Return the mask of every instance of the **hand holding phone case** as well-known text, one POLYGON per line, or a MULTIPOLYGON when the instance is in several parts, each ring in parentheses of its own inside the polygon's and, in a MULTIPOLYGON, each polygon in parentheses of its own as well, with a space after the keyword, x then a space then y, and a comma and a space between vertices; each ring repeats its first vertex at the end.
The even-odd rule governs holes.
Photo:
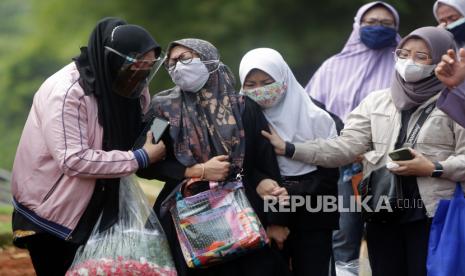
POLYGON ((150 130, 152 131, 153 137, 153 143, 157 144, 168 127, 169 125, 169 121, 155 117, 151 125, 150 130))
POLYGON ((145 126, 142 130, 135 142, 132 149, 136 150, 143 147, 145 143, 146 139, 146 135, 149 130, 152 130, 154 137, 154 141, 158 142, 169 127, 169 122, 163 119, 158 118, 156 117, 152 117, 154 118, 150 119, 145 122, 145 126), (154 125, 155 129, 151 129, 157 118, 159 120, 157 124, 158 125, 154 125))
POLYGON ((410 151, 409 148, 402 148, 389 152, 389 156, 393 161, 397 161, 412 160, 414 157, 410 151))

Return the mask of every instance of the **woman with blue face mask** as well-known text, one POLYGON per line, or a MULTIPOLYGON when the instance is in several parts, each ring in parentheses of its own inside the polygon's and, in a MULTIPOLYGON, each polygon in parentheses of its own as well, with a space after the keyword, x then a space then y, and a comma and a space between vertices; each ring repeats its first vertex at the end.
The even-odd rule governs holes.
POLYGON ((435 106, 441 90, 446 88, 434 74, 434 69, 448 50, 456 48, 453 36, 446 29, 434 27, 423 27, 412 32, 401 41, 395 52, 396 67, 394 79, 390 88, 371 93, 357 108, 350 113, 340 136, 331 140, 320 139, 294 144, 294 152, 285 151, 291 146, 276 134, 266 134, 274 146, 277 154, 288 156, 290 159, 327 167, 334 167, 347 164, 360 154, 364 154, 364 176, 366 177, 385 166, 400 181, 399 192, 404 195, 391 208, 393 212, 377 221, 366 220, 367 243, 370 265, 374 275, 426 275, 426 265, 429 231, 438 203, 442 199, 450 199, 454 192, 456 182, 463 182, 465 178, 465 130, 435 106), (397 160, 390 152, 403 147, 411 147, 409 156, 397 160))
POLYGON ((364 5, 358 10, 354 19, 353 30, 342 51, 326 60, 314 74, 305 88, 309 95, 314 99, 324 104, 327 110, 335 114, 345 121, 347 114, 351 111, 372 91, 389 87, 391 82, 390 73, 395 65, 391 55, 401 37, 397 33, 399 26, 399 17, 397 11, 390 5, 381 1, 376 1, 364 5))
MULTIPOLYGON (((399 17, 395 8, 387 3, 380 1, 375 1, 363 5, 358 10, 354 18, 352 32, 341 52, 328 58, 313 75, 307 85, 306 90, 312 99, 322 103, 328 111, 337 115, 344 122, 349 113, 359 105, 362 100, 374 91, 387 88, 391 85, 395 61, 392 57, 392 53, 401 37, 397 34, 400 23, 399 17)), ((363 222, 359 213, 341 213, 340 222, 340 228, 334 232, 333 241, 334 261, 347 263, 358 259, 363 232, 363 222)), ((354 195, 352 182, 356 182, 356 175, 360 176, 361 165, 359 160, 354 160, 353 164, 340 168, 341 172, 338 188, 339 195, 347 199, 354 195)))
MULTIPOLYGON (((188 268, 184 259, 171 216, 162 203, 166 201, 181 182, 188 177, 198 182, 189 182, 181 189, 185 195, 192 195, 205 190, 205 181, 218 181, 229 180, 241 172, 246 195, 264 227, 271 223, 276 224, 280 218, 264 212, 264 204, 256 189, 278 186, 276 182, 279 178, 279 171, 272 145, 259 133, 263 128, 268 129, 267 122, 256 103, 241 96, 234 87, 235 79, 228 67, 220 61, 218 50, 209 42, 199 39, 183 39, 172 42, 168 47, 165 67, 176 86, 171 89, 158 93, 153 97, 151 113, 170 122, 169 133, 162 138, 167 148, 167 158, 156 165, 140 171, 137 175, 147 178, 155 178, 166 182, 156 200, 154 208, 167 235, 179 275, 213 275, 217 276, 228 275, 277 275, 287 275, 287 266, 272 247, 266 246, 244 254, 226 262, 213 265, 206 268, 188 268)), ((286 190, 278 187, 275 191, 276 196, 285 195, 286 190)))
POLYGON ((397 45, 396 37, 397 39, 396 19, 394 18, 394 14, 388 7, 381 4, 376 4, 369 9, 369 10, 365 12, 361 20, 360 29, 360 38, 363 43, 369 48, 375 50, 397 45))

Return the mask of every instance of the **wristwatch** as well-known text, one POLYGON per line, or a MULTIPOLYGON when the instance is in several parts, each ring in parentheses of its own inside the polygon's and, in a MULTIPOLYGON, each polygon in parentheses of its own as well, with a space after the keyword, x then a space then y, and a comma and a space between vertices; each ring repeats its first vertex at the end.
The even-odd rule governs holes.
POLYGON ((434 161, 433 163, 435 166, 435 168, 431 175, 431 177, 440 177, 443 173, 443 167, 438 161, 434 161))
POLYGON ((289 157, 287 158, 292 158, 295 152, 295 146, 294 144, 289 142, 285 142, 285 152, 284 156, 289 157))

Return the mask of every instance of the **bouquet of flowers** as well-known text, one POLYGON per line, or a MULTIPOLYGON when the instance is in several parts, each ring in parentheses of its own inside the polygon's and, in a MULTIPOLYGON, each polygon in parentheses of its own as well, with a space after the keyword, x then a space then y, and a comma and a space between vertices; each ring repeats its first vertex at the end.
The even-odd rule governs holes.
POLYGON ((148 205, 146 198, 134 177, 130 176, 121 179, 118 221, 113 226, 102 232, 98 229, 101 217, 95 226, 87 243, 79 248, 72 265, 66 274, 68 276, 81 275, 151 275, 155 276, 162 275, 173 276, 177 275, 170 252, 167 240, 155 214, 148 205))

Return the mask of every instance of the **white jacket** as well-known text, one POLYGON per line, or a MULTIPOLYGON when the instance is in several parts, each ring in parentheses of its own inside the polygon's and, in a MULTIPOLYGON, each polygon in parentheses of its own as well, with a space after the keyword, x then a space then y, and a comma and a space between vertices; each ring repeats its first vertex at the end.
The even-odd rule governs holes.
MULTIPOLYGON (((359 154, 365 154, 364 169, 364 177, 372 171, 383 166, 389 161, 388 152, 393 151, 401 126, 401 114, 392 101, 390 89, 373 92, 362 101, 360 105, 349 114, 344 129, 339 137, 329 140, 320 139, 296 144, 293 159, 327 167, 336 167, 351 163, 359 154)), ((456 123, 448 116, 436 107, 426 120, 420 130, 414 149, 422 154, 431 161, 438 161, 444 167, 444 172, 440 178, 426 177, 417 177, 420 195, 424 203, 429 217, 433 217, 439 200, 451 198, 454 192, 456 181, 462 181, 462 186, 465 190, 465 129, 456 123)), ((407 131, 408 135, 425 107, 438 98, 439 94, 420 106, 411 116, 407 131)))

